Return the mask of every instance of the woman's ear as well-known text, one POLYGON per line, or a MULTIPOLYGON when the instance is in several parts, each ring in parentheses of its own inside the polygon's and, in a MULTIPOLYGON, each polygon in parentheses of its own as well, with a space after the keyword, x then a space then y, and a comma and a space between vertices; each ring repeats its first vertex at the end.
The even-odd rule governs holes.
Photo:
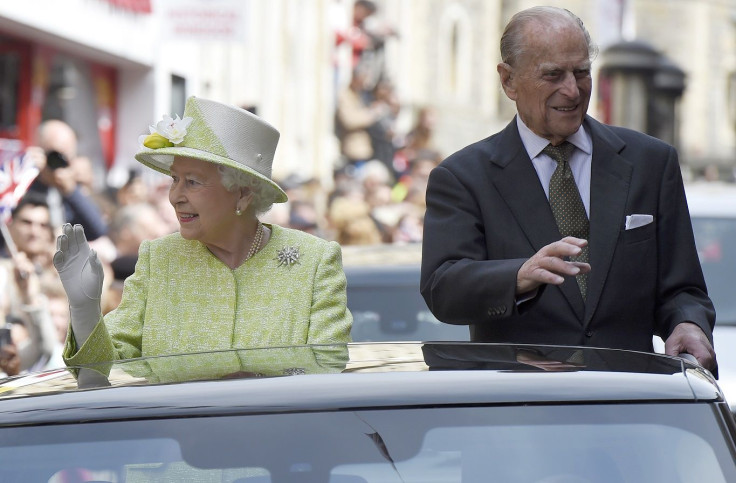
POLYGON ((240 196, 237 202, 237 208, 244 212, 248 207, 251 203, 253 201, 254 195, 253 191, 247 188, 240 188, 239 192, 240 196))
POLYGON ((516 90, 514 86, 514 76, 513 69, 508 63, 502 62, 497 65, 497 71, 500 77, 500 81, 503 89, 509 99, 516 101, 516 90))

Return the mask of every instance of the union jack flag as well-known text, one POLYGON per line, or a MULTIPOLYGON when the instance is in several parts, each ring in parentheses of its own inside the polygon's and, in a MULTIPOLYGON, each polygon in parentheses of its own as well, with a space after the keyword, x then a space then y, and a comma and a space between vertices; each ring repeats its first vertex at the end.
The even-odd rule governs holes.
POLYGON ((26 155, 21 142, 16 140, 0 139, 0 221, 5 224, 9 221, 12 211, 23 196, 39 172, 31 157, 26 155))

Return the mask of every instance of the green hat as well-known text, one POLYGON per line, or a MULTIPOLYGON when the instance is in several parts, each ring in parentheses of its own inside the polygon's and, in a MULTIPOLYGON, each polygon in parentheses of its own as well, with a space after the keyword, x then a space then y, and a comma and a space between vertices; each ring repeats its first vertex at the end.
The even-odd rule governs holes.
POLYGON ((141 149, 135 156, 136 160, 155 170, 168 175, 175 156, 187 157, 230 167, 246 173, 260 180, 274 192, 274 201, 278 203, 287 201, 287 194, 271 179, 272 165, 276 147, 280 136, 278 130, 257 116, 241 108, 191 96, 187 100, 183 118, 166 116, 155 126, 150 126, 150 134, 139 137, 141 149))

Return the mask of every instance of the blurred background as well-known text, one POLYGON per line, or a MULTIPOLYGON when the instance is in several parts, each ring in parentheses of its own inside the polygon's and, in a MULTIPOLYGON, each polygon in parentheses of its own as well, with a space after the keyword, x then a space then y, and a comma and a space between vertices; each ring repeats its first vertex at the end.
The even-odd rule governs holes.
MULTIPOLYGON (((498 44, 502 29, 512 14, 537 2, 510 0, 29 0, 0 4, 0 148, 37 145, 37 128, 44 119, 60 119, 72 127, 78 138, 77 180, 94 198, 107 222, 131 190, 141 199, 159 204, 166 217, 165 181, 133 160, 140 135, 165 114, 182 114, 186 97, 195 95, 241 106, 262 116, 282 132, 273 175, 291 195, 291 203, 274 208, 266 220, 312 231, 347 244, 420 241, 424 183, 429 170, 447 155, 502 128, 516 112, 497 82, 498 44), (357 224, 349 229, 343 225, 366 214, 372 219, 379 232, 357 224)), ((582 18, 601 50, 594 64, 595 89, 589 112, 603 122, 639 129, 678 147, 685 179, 733 180, 736 149, 736 0, 553 0, 546 3, 570 9, 582 18)))

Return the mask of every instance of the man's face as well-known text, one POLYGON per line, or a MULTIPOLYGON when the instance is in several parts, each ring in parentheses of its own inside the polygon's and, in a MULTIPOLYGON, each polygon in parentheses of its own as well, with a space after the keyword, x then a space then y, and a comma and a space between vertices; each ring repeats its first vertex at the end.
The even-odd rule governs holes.
POLYGON ((526 37, 528 39, 526 52, 518 58, 515 67, 500 63, 498 68, 506 95, 516 102, 518 112, 523 122, 535 133, 556 145, 577 131, 581 125, 588 109, 592 86, 588 48, 583 34, 579 27, 573 25, 561 26, 552 29, 535 24, 527 26, 526 37))
POLYGON ((53 235, 52 228, 50 224, 50 216, 48 208, 44 206, 39 206, 25 205, 14 214, 12 221, 8 226, 9 230, 14 241, 20 251, 25 253, 30 257, 48 253, 53 249, 53 235))

